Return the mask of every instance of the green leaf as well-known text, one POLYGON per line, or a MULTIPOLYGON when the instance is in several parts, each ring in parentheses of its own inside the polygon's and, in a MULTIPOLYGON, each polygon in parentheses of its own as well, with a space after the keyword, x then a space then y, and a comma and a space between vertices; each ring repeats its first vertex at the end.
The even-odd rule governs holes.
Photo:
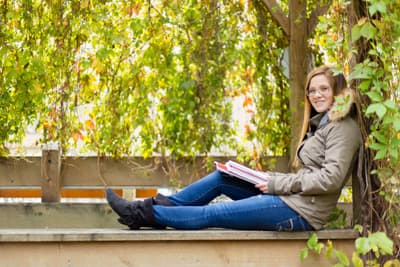
POLYGON ((363 267, 364 265, 362 260, 356 252, 353 252, 352 258, 352 262, 354 266, 355 267, 363 267))
POLYGON ((382 13, 382 15, 387 13, 386 3, 382 1, 378 1, 373 3, 369 6, 369 12, 371 16, 378 12, 382 13))
POLYGON ((308 248, 306 247, 302 249, 300 254, 300 258, 302 262, 303 261, 308 257, 308 248))
POLYGON ((361 27, 360 25, 357 25, 353 26, 351 33, 352 41, 354 42, 356 41, 362 36, 361 31, 361 27))
POLYGON ((386 155, 387 154, 387 150, 385 147, 384 149, 378 150, 378 151, 375 156, 374 159, 375 160, 379 160, 383 159, 386 155))
POLYGON ((381 103, 377 103, 369 105, 366 111, 366 114, 369 115, 375 113, 376 113, 379 118, 381 118, 385 115, 387 110, 385 106, 381 103))
POLYGON ((190 89, 194 88, 195 84, 196 85, 194 81, 192 80, 187 80, 189 81, 185 81, 180 84, 179 88, 186 90, 190 90, 190 89))
POLYGON ((372 80, 365 80, 361 82, 359 86, 360 89, 362 90, 366 90, 370 87, 371 81, 372 80))
POLYGON ((363 226, 358 224, 354 225, 354 230, 355 230, 361 234, 363 231, 363 226))
POLYGON ((363 25, 362 26, 360 30, 360 34, 364 37, 368 39, 373 39, 376 35, 377 29, 371 24, 372 23, 368 21, 363 25))
POLYGON ((397 106, 396 108, 396 104, 393 100, 389 99, 385 101, 384 104, 389 110, 396 110, 397 106))
POLYGON ((365 93, 369 96, 372 101, 377 102, 381 102, 383 98, 381 94, 379 94, 381 93, 376 91, 373 91, 365 93))
POLYGON ((361 254, 365 254, 371 250, 371 248, 369 240, 365 237, 359 237, 361 238, 357 238, 355 244, 357 253, 361 254))
POLYGON ((316 233, 313 233, 309 239, 308 238, 307 244, 308 248, 313 249, 315 248, 318 243, 318 237, 316 233))
POLYGON ((370 241, 370 243, 378 247, 382 254, 385 255, 392 255, 393 253, 393 241, 389 238, 388 237, 385 232, 375 232, 377 233, 373 233, 368 237, 370 241))
POLYGON ((395 119, 393 117, 385 116, 382 123, 383 123, 383 125, 393 124, 393 123, 395 119))
POLYGON ((390 147, 389 150, 389 154, 393 159, 397 160, 399 156, 398 146, 394 147, 390 147))
POLYGON ((375 143, 371 143, 367 146, 371 149, 374 150, 381 150, 386 148, 386 144, 375 143))
POLYGON ((322 243, 318 243, 315 250, 316 250, 316 251, 319 255, 324 247, 324 244, 322 243))
POLYGON ((396 117, 393 122, 393 127, 396 132, 399 132, 400 130, 400 117, 396 117))
POLYGON ((349 266, 350 263, 348 258, 345 254, 345 253, 339 250, 335 250, 335 253, 341 264, 343 264, 345 266, 349 266))
POLYGON ((329 259, 331 259, 334 251, 332 241, 328 240, 328 246, 326 248, 326 257, 329 259))
POLYGON ((387 138, 383 133, 375 131, 375 133, 374 131, 371 135, 377 139, 379 143, 383 144, 387 144, 388 143, 388 139, 387 138))
POLYGON ((400 260, 396 259, 397 260, 388 260, 388 261, 384 263, 383 267, 396 267, 400 266, 400 260))

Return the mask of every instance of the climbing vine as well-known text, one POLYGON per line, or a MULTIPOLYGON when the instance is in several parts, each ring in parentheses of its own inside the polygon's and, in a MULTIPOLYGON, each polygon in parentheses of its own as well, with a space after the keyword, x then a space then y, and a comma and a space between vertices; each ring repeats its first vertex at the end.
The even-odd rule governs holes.
MULTIPOLYGON (((400 139, 399 80, 400 23, 399 4, 395 1, 378 0, 358 1, 338 1, 333 2, 330 12, 319 24, 319 33, 314 40, 314 44, 323 46, 327 48, 324 55, 326 59, 345 71, 352 87, 359 92, 364 117, 362 121, 365 143, 365 148, 360 171, 361 200, 361 215, 360 222, 363 230, 362 235, 366 237, 376 232, 386 232, 394 241, 393 245, 394 249, 391 257, 398 258, 400 245, 398 232, 400 201, 399 149, 400 139)), ((373 261, 383 263, 385 256, 369 253, 363 256, 364 262, 373 261)))
POLYGON ((258 1, 146 1, 132 0, 110 1, 85 0, 53 1, 42 0, 12 1, 1 0, 0 4, 1 12, 1 107, 1 133, 2 155, 7 154, 7 143, 22 142, 27 124, 33 124, 42 134, 41 145, 55 144, 66 153, 79 148, 79 152, 94 152, 100 155, 120 156, 138 154, 145 156, 160 155, 175 157, 201 155, 207 155, 214 151, 243 154, 250 152, 256 162, 265 154, 283 155, 287 152, 288 120, 287 80, 276 65, 286 45, 277 26, 267 22, 268 16, 258 1), (240 107, 237 114, 245 116, 245 122, 238 122, 232 115, 234 102, 240 107))
POLYGON ((400 196, 399 192, 400 184, 399 166, 400 136, 400 110, 398 101, 399 97, 399 79, 400 37, 399 3, 391 1, 385 1, 369 0, 366 6, 366 16, 359 19, 357 24, 352 27, 352 41, 368 42, 369 46, 366 50, 367 56, 355 66, 351 74, 350 78, 356 81, 361 93, 367 97, 368 103, 364 109, 369 130, 367 140, 367 145, 370 150, 372 163, 369 168, 371 183, 361 183, 366 196, 363 200, 365 215, 362 222, 371 231, 385 231, 395 240, 395 257, 399 257, 400 245, 397 227, 400 223, 400 196))

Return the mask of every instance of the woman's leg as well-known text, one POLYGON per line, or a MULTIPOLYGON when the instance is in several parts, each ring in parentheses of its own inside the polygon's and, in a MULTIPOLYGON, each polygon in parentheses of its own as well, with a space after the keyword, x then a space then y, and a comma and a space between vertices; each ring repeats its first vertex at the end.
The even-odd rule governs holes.
POLYGON ((250 197, 262 193, 250 183, 249 183, 222 173, 218 171, 215 171, 206 176, 189 185, 177 193, 170 196, 168 198, 172 203, 178 206, 200 206, 205 205, 212 201, 215 198, 223 194, 234 200, 236 200, 250 197))
POLYGON ((181 206, 188 205, 192 206, 201 205, 206 205, 216 197, 223 194, 235 200, 244 198, 258 194, 261 192, 251 184, 236 178, 221 174, 219 171, 215 171, 183 189, 183 190, 167 198, 160 195, 154 198, 145 199, 144 201, 135 201, 131 202, 121 198, 117 195, 109 188, 106 189, 106 197, 109 204, 112 208, 120 217, 118 220, 121 224, 127 225, 132 229, 137 229, 143 226, 160 227, 164 227, 154 222, 153 210, 152 206, 181 206))
POLYGON ((294 231, 311 230, 312 228, 300 215, 286 205, 278 196, 268 195, 258 195, 239 200, 214 203, 209 205, 201 206, 174 206, 168 207, 156 205, 153 206, 154 218, 158 224, 178 229, 200 229, 212 227, 216 227, 236 229, 257 230, 294 231))

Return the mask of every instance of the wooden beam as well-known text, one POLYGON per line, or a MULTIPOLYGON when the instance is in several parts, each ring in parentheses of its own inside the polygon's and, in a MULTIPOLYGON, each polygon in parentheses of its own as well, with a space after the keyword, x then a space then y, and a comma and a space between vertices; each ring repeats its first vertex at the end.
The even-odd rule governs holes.
POLYGON ((316 27, 318 24, 319 20, 319 16, 321 16, 325 14, 328 10, 330 7, 332 3, 332 0, 329 0, 325 5, 321 6, 319 6, 313 10, 309 19, 308 20, 308 37, 310 38, 314 32, 316 27))
MULTIPOLYGON (((202 231, 146 230, 135 231, 100 229, 28 229, 24 230, 0 229, 0 234, 2 257, 0 261, 3 266, 94 266, 100 267, 119 266, 133 266, 140 267, 153 266, 198 267, 202 266, 235 267, 242 267, 275 266, 273 267, 332 266, 332 259, 311 252, 304 261, 300 261, 300 254, 312 232, 293 233, 259 231, 206 230, 202 231)), ((345 239, 339 238, 341 231, 334 231, 325 238, 322 232, 316 232, 322 243, 329 239, 335 248, 343 252, 350 258, 354 250, 354 240, 357 235, 346 233, 345 239)))
POLYGON ((290 36, 290 32, 289 19, 287 15, 283 12, 276 0, 262 0, 272 17, 272 18, 278 25, 282 29, 284 33, 287 38, 290 36))
POLYGON ((42 196, 42 193, 40 189, 0 189, 0 197, 5 198, 38 198, 42 196))
MULTIPOLYGON (((126 186, 139 187, 172 187, 177 185, 183 186, 191 183, 208 173, 214 170, 212 160, 224 161, 236 158, 232 157, 214 157, 208 165, 209 169, 206 168, 207 163, 205 157, 199 157, 195 159, 182 159, 172 163, 176 169, 169 168, 171 164, 159 157, 148 158, 138 157, 128 157, 120 159, 104 158, 99 161, 96 157, 64 157, 62 163, 62 167, 60 177, 60 187, 66 189, 81 189, 85 188, 94 189, 104 186, 99 178, 100 173, 104 176, 106 181, 109 186, 118 187, 126 186), (174 172, 175 176, 170 175, 174 172)), ((0 189, 40 189, 42 185, 41 163, 42 159, 39 157, 29 157, 25 158, 0 158, 0 189)), ((288 171, 288 157, 269 157, 265 160, 272 162, 269 170, 284 172, 288 171)), ((53 172, 58 172, 54 168, 53 172)))
POLYGON ((29 187, 41 187, 41 157, 23 157, 25 158, 15 157, 6 158, 2 157, 4 158, 0 158, 0 187, 4 186, 7 187, 22 187, 20 186, 29 187))
POLYGON ((290 122, 291 130, 290 161, 293 162, 295 155, 304 115, 304 101, 305 95, 304 88, 309 66, 309 52, 307 40, 307 19, 306 14, 307 0, 289 0, 289 18, 291 34, 290 39, 289 57, 290 59, 289 65, 290 87, 290 96, 289 100, 290 104, 290 122))
POLYGON ((61 179, 60 174, 60 168, 61 164, 60 159, 60 152, 57 150, 42 150, 42 163, 41 170, 42 182, 41 186, 42 190, 42 202, 59 202, 60 200, 61 179))
MULTIPOLYGON (((104 189, 61 189, 61 197, 66 198, 105 198, 104 189)), ((42 189, 0 189, 0 197, 5 198, 42 198, 42 189)), ((113 189, 118 195, 122 196, 122 189, 113 189)), ((147 196, 143 189, 139 191, 141 196, 147 196)), ((151 191, 152 195, 154 195, 154 191, 151 191)))

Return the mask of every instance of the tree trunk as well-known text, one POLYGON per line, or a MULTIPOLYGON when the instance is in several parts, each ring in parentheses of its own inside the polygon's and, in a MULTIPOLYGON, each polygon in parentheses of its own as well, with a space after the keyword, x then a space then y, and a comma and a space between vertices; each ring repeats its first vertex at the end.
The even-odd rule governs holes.
POLYGON ((308 37, 306 12, 307 0, 289 0, 289 16, 290 34, 289 38, 290 42, 290 53, 289 51, 290 61, 289 65, 290 71, 290 110, 291 116, 290 120, 291 130, 290 158, 292 163, 295 156, 297 145, 299 141, 299 136, 301 129, 301 124, 303 120, 304 110, 304 87, 308 70, 309 62, 307 41, 308 37))

